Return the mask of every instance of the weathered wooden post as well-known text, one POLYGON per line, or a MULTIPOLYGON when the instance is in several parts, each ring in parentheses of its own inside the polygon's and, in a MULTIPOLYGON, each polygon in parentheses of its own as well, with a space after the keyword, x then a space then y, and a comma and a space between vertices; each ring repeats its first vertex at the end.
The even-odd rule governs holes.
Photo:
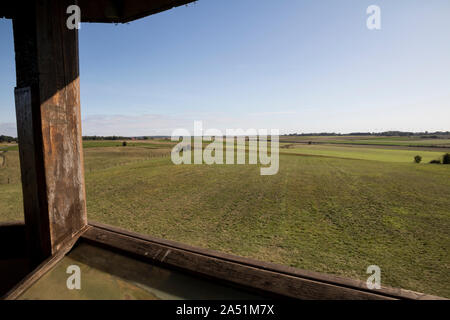
POLYGON ((31 257, 34 265, 52 255, 87 225, 86 211, 82 142, 81 135, 78 45, 78 29, 69 30, 66 26, 66 10, 69 5, 76 4, 76 1, 58 0, 40 0, 38 1, 23 1, 21 10, 14 16, 13 22, 17 83, 15 91, 16 110, 24 204, 25 220, 31 257))

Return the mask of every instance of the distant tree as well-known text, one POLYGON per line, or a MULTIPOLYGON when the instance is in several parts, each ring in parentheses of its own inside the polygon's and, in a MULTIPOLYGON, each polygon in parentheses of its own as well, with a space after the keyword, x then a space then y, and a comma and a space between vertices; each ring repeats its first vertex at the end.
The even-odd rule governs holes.
POLYGON ((422 157, 419 155, 415 156, 414 159, 415 163, 420 163, 422 161, 422 157))
POLYGON ((446 153, 443 157, 442 162, 444 164, 450 164, 450 153, 446 153))
POLYGON ((125 146, 123 147, 127 146, 127 142, 125 141, 123 141, 122 146, 125 146))
POLYGON ((0 142, 8 142, 6 143, 16 142, 18 141, 17 138, 12 137, 10 136, 0 135, 0 142))

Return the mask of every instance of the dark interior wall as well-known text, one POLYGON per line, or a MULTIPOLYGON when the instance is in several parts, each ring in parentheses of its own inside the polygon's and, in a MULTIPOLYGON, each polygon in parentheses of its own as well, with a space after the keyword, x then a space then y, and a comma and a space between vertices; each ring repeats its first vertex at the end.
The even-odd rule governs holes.
POLYGON ((16 284, 31 271, 29 260, 27 257, 27 253, 25 239, 25 227, 23 223, 1 223, 0 226, 0 297, 4 294, 16 284))

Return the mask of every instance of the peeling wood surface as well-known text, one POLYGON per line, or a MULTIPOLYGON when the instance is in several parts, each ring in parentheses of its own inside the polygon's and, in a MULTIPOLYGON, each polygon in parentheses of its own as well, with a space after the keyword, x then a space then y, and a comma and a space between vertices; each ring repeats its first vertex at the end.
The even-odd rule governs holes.
POLYGON ((37 39, 39 56, 38 67, 40 71, 40 83, 41 123, 47 192, 53 250, 58 250, 58 246, 68 237, 72 236, 87 224, 84 182, 84 172, 81 125, 78 45, 78 31, 67 29, 66 24, 65 9, 74 2, 70 0, 60 1, 48 0, 39 2, 38 8, 37 39))
MULTIPOLYGON (((30 87, 15 88, 15 99, 18 137, 20 141, 19 150, 24 210, 27 233, 26 237, 30 248, 32 259, 40 260, 43 257, 51 255, 50 233, 49 218, 46 207, 45 182, 42 175, 42 153, 39 149, 39 138, 40 134, 35 129, 37 117, 33 115, 32 91, 30 87)), ((36 96, 37 90, 34 90, 36 96)))
POLYGON ((87 224, 85 199, 83 154, 81 136, 80 96, 79 92, 78 31, 66 28, 66 9, 73 1, 42 0, 37 2, 13 20, 17 79, 16 102, 18 129, 19 133, 25 217, 33 259, 39 262, 57 251, 65 240, 72 237, 87 224))

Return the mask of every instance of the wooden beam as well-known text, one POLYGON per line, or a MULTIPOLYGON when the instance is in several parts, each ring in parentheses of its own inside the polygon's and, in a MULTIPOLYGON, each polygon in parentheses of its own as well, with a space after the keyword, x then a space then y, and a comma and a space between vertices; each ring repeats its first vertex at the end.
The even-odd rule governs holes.
MULTIPOLYGON (((186 5, 197 0, 94 0, 78 0, 71 3, 76 5, 76 1, 81 10, 81 22, 107 23, 125 23, 154 14, 174 8, 179 6, 186 5)), ((12 18, 22 14, 24 7, 20 1, 14 0, 2 0, 0 3, 0 17, 12 18)), ((33 1, 28 1, 27 5, 31 3, 33 1)))
MULTIPOLYGON (((372 290, 367 288, 366 282, 358 280, 296 268, 278 264, 256 260, 251 258, 238 256, 204 248, 195 247, 182 243, 141 234, 113 226, 107 225, 89 220, 89 226, 95 227, 91 231, 93 234, 98 229, 112 232, 118 235, 123 235, 135 239, 143 240, 150 244, 155 244, 169 248, 172 248, 208 257, 267 271, 314 281, 344 288, 354 289, 363 292, 373 293, 382 296, 396 299, 417 300, 427 300, 442 299, 439 297, 425 294, 409 290, 398 288, 394 288, 383 286, 379 289, 372 290)), ((92 238, 89 233, 84 236, 92 238)), ((112 243, 109 244, 114 247, 112 243)))
POLYGON ((444 298, 415 292, 407 290, 383 287, 379 290, 370 290, 360 285, 357 281, 298 269, 222 253, 207 249, 194 247, 171 241, 138 234, 118 228, 97 223, 91 222, 83 229, 69 242, 62 247, 57 254, 49 258, 6 294, 2 299, 16 299, 62 259, 78 241, 83 241, 109 249, 149 263, 173 269, 229 285, 270 298, 319 299, 376 299, 437 300, 445 300, 444 298))
POLYGON ((0 222, 0 297, 4 294, 20 281, 30 270, 29 260, 26 258, 27 256, 25 240, 25 227, 23 221, 19 222, 0 222))
POLYGON ((397 289, 384 287, 379 290, 370 290, 359 281, 287 267, 223 253, 201 248, 197 248, 167 240, 155 238, 138 234, 118 228, 97 223, 89 222, 90 228, 80 238, 95 244, 105 246, 144 260, 167 267, 172 268, 216 281, 226 282, 268 296, 302 299, 315 299, 322 300, 347 299, 358 300, 362 299, 389 300, 395 299, 420 300, 441 299, 443 298, 402 289, 397 289))
POLYGON ((88 22, 125 23, 154 14, 196 1, 197 0, 101 0, 97 1, 85 0, 79 0, 79 4, 81 11, 81 18, 82 22, 88 22))
POLYGON ((71 0, 43 0, 34 2, 27 2, 27 9, 21 11, 13 20, 17 86, 15 90, 17 124, 19 141, 19 148, 27 239, 32 259, 36 265, 55 253, 64 243, 68 241, 87 224, 85 198, 83 154, 81 136, 78 49, 78 30, 69 30, 66 26, 66 7, 75 2, 71 0))

